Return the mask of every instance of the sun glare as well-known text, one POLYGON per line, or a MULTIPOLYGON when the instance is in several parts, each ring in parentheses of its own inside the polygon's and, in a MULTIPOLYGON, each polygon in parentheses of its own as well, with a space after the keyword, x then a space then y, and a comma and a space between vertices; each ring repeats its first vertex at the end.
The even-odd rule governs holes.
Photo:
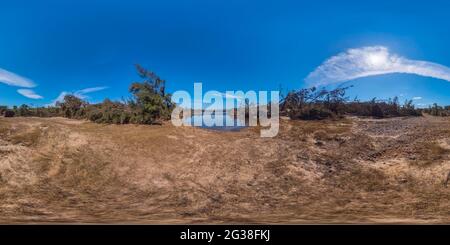
POLYGON ((387 62, 387 54, 383 53, 372 53, 367 55, 367 63, 374 67, 380 67, 386 64, 387 62))

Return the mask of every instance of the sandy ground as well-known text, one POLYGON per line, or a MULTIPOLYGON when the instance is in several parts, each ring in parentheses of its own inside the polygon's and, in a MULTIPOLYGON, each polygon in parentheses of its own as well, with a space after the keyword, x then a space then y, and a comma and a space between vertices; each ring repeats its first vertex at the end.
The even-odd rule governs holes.
POLYGON ((450 189, 447 184, 450 168, 450 119, 429 117, 401 118, 381 120, 350 118, 334 121, 312 122, 282 120, 280 135, 274 138, 260 138, 258 129, 250 128, 237 132, 221 132, 195 128, 170 126, 102 125, 60 118, 0 118, 0 223, 141 223, 162 224, 185 223, 450 223, 450 189))

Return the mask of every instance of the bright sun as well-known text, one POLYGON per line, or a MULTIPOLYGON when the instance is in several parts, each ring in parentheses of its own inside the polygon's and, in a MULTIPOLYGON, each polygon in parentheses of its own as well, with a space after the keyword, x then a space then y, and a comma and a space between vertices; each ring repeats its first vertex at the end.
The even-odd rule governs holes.
POLYGON ((372 54, 368 54, 366 60, 367 58, 367 63, 374 67, 380 67, 386 64, 387 62, 387 54, 383 53, 370 53, 372 54))

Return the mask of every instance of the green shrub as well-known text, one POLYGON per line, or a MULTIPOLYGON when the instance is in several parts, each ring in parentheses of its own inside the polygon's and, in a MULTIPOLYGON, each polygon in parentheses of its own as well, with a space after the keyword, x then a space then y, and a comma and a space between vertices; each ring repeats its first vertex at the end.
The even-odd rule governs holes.
POLYGON ((82 118, 86 115, 85 111, 82 111, 83 108, 87 106, 87 103, 74 95, 65 95, 63 101, 64 102, 57 102, 56 106, 60 107, 62 112, 65 117, 70 118, 82 118))

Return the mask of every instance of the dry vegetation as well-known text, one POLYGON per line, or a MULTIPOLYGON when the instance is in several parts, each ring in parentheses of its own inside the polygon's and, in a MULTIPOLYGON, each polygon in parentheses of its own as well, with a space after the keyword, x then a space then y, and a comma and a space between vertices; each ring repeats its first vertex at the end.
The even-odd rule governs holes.
POLYGON ((237 132, 220 132, 194 128, 176 128, 170 125, 155 126, 133 125, 105 125, 61 118, 0 118, 0 223, 62 222, 105 223, 347 223, 446 223, 450 222, 450 188, 445 187, 450 168, 450 118, 426 117, 375 119, 348 118, 339 120, 305 121, 282 120, 280 134, 273 139, 261 138, 254 128, 237 132))

